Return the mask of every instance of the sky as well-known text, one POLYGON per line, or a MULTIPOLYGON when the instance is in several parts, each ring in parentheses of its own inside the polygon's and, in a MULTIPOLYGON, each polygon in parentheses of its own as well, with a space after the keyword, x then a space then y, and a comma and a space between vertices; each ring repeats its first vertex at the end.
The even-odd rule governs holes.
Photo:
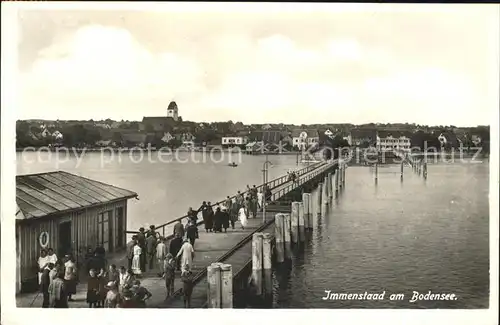
POLYGON ((176 101, 182 119, 196 121, 241 121, 245 123, 293 123, 297 124, 336 123, 404 122, 421 124, 465 126, 490 123, 491 111, 498 108, 499 9, 488 5, 401 5, 341 6, 337 4, 222 4, 164 4, 160 9, 143 6, 140 11, 126 9, 104 10, 92 2, 82 9, 29 9, 19 11, 18 67, 19 119, 87 119, 142 120, 142 116, 164 116, 170 100, 176 101))

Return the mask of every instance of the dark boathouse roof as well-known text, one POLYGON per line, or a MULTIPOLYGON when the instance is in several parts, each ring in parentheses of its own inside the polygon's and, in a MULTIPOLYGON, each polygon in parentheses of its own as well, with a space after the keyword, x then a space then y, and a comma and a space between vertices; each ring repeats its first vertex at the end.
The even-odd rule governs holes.
POLYGON ((19 210, 16 214, 16 220, 23 220, 43 217, 86 208, 107 203, 112 201, 137 197, 137 193, 97 181, 62 171, 56 171, 47 173, 20 175, 16 176, 16 202, 19 210))

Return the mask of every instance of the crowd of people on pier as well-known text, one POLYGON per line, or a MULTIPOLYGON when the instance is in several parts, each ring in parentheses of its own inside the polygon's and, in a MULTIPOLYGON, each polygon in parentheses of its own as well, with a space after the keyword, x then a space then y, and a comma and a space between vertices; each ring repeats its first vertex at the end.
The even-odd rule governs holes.
MULTIPOLYGON (((255 185, 251 188, 248 184, 245 196, 240 190, 235 197, 231 198, 228 196, 224 202, 216 207, 215 212, 211 203, 204 201, 198 210, 195 211, 190 208, 187 215, 191 216, 191 223, 196 225, 197 219, 197 215, 201 212, 206 233, 211 232, 215 233, 222 232, 226 233, 229 228, 235 229, 236 222, 240 221, 240 225, 243 230, 248 225, 248 218, 257 217, 257 212, 262 209, 264 202, 264 194, 262 189, 257 189, 255 185)), ((269 200, 271 196, 269 188, 265 188, 266 199, 269 200)), ((194 239, 192 243, 194 246, 194 239)))
POLYGON ((173 226, 173 237, 169 241, 159 233, 152 224, 147 231, 142 226, 126 245, 127 266, 118 267, 114 263, 108 266, 105 249, 101 246, 93 248, 89 247, 83 257, 78 257, 78 264, 71 255, 66 255, 63 260, 59 260, 51 248, 43 249, 38 260, 40 291, 43 295, 42 308, 68 308, 76 289, 77 283, 86 280, 87 287, 86 300, 89 308, 144 308, 148 299, 152 297, 151 292, 141 285, 140 280, 148 270, 165 280, 166 300, 174 294, 174 281, 178 276, 181 280, 185 307, 189 308, 194 284, 193 263, 195 255, 194 245, 198 236, 198 215, 201 214, 206 233, 226 233, 229 228, 235 229, 237 221, 243 229, 248 226, 248 218, 256 218, 258 213, 271 198, 271 191, 269 187, 260 188, 247 186, 245 194, 240 191, 232 199, 228 196, 225 201, 214 208, 211 202, 204 201, 198 210, 189 208, 185 226, 180 220, 173 226), (80 267, 84 269, 86 279, 81 279, 80 267))

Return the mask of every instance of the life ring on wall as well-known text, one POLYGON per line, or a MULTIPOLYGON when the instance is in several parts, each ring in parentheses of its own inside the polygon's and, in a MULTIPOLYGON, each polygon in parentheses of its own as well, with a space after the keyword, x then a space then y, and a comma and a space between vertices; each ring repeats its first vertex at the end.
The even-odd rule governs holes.
POLYGON ((48 232, 45 231, 41 233, 39 237, 39 243, 42 248, 46 248, 48 246, 49 242, 49 236, 48 232))

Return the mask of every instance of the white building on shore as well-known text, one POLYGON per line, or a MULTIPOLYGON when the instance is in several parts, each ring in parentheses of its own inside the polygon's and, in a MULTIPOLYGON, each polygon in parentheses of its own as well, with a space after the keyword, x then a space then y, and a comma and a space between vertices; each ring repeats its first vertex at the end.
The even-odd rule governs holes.
POLYGON ((383 152, 386 151, 391 151, 395 150, 402 151, 410 151, 411 143, 410 139, 408 135, 404 133, 395 131, 377 131, 377 137, 376 146, 378 150, 383 152))

